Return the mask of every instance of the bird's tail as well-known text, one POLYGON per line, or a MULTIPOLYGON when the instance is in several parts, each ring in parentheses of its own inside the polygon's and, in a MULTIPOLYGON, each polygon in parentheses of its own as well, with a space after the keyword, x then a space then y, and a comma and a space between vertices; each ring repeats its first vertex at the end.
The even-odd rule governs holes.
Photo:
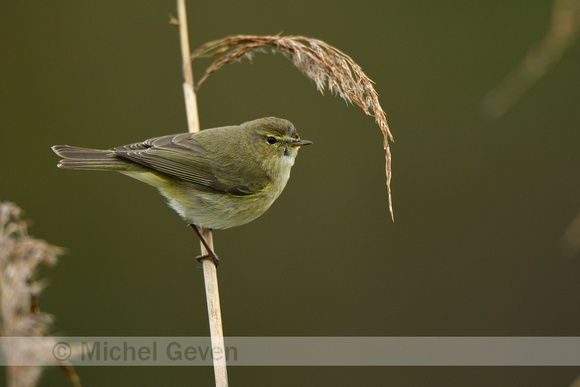
POLYGON ((129 161, 118 156, 112 150, 100 150, 85 148, 73 147, 66 145, 56 145, 51 148, 56 154, 63 158, 58 165, 59 168, 84 170, 104 170, 127 171, 132 163, 129 161))

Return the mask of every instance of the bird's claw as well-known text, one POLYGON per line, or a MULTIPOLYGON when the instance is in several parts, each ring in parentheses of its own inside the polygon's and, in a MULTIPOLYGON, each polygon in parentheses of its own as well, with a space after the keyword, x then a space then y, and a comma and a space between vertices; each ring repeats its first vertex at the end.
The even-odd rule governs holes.
POLYGON ((213 261, 216 267, 217 268, 219 264, 219 258, 214 254, 204 254, 206 255, 201 255, 196 257, 197 260, 201 263, 205 260, 210 259, 213 261))

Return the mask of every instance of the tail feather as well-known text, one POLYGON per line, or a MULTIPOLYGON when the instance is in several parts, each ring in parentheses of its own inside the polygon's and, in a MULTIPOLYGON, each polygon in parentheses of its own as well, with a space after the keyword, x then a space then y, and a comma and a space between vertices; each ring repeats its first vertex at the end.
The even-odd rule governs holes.
POLYGON ((128 170, 133 163, 116 155, 113 151, 107 150, 97 150, 93 149, 67 146, 68 145, 56 145, 51 148, 55 153, 64 158, 58 163, 58 168, 88 170, 107 170, 124 171, 128 170))

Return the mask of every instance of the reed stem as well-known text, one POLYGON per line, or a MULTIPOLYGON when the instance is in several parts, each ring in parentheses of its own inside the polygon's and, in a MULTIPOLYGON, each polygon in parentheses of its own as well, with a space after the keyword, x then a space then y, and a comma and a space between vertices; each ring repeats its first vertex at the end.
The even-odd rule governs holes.
MULTIPOLYGON (((217 275, 217 269, 213 260, 205 259, 203 263, 204 279, 205 283, 212 348, 215 380, 216 386, 222 387, 228 385, 225 351, 217 275)), ((194 83, 191 60, 185 4, 185 0, 177 0, 178 16, 178 24, 180 36, 183 65, 184 84, 183 85, 186 107, 189 131, 193 133, 200 131, 196 94, 194 90, 194 83)), ((213 244, 212 230, 201 227, 200 232, 203 237, 210 248, 215 251, 213 244)), ((201 243, 202 256, 209 253, 201 243)))

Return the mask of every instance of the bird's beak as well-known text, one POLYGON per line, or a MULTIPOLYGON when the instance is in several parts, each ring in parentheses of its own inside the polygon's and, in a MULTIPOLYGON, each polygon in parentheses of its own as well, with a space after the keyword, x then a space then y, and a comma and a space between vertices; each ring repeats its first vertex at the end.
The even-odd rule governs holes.
POLYGON ((296 140, 292 142, 287 144, 289 146, 293 146, 291 147, 298 146, 303 146, 312 144, 312 142, 311 141, 303 140, 296 140))

